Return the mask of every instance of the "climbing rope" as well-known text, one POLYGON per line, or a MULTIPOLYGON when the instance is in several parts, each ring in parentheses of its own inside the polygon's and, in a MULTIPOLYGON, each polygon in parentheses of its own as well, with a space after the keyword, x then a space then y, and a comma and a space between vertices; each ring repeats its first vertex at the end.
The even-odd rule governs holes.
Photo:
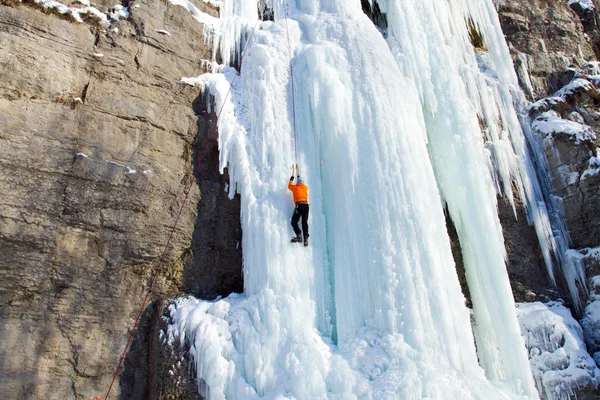
POLYGON ((293 73, 292 57, 290 40, 289 33, 288 23, 287 22, 288 18, 286 6, 284 3, 285 23, 288 48, 288 52, 290 61, 290 74, 292 94, 292 110, 293 128, 294 146, 295 164, 298 164, 297 149, 296 119, 295 106, 294 80, 293 73))
MULTIPOLYGON (((208 139, 201 156, 194 169, 193 176, 186 190, 184 199, 181 205, 165 246, 158 263, 153 272, 151 280, 143 301, 138 313, 136 320, 130 333, 125 347, 121 355, 116 369, 107 392, 104 399, 108 400, 110 393, 123 362, 127 351, 140 320, 144 310, 158 273, 159 267, 163 264, 165 255, 173 237, 175 231, 183 209, 187 201, 193 185, 198 176, 199 169, 206 156, 210 142, 218 128, 218 122, 224 107, 226 101, 230 94, 238 74, 236 73, 230 84, 229 89, 223 101, 223 104, 217 115, 214 127, 209 133, 208 139)), ((259 18, 256 22, 250 36, 247 41, 239 63, 240 71, 243 60, 249 45, 255 32, 258 23, 261 19, 259 18)))

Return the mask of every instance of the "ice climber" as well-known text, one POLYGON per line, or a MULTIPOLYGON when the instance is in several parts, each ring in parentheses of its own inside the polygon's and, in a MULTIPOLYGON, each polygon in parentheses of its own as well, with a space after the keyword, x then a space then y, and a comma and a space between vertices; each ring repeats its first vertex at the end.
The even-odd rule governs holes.
POLYGON ((308 226, 309 206, 308 201, 308 186, 304 182, 303 178, 300 175, 300 170, 297 163, 295 167, 297 175, 296 179, 297 183, 293 185, 294 175, 294 166, 292 166, 292 175, 289 181, 288 188, 293 193, 293 197, 295 204, 295 208, 292 217, 291 224, 296 236, 290 240, 293 243, 302 243, 303 240, 301 234, 303 232, 304 240, 304 246, 308 246, 309 229, 308 226), (299 218, 302 218, 302 232, 298 225, 299 218))

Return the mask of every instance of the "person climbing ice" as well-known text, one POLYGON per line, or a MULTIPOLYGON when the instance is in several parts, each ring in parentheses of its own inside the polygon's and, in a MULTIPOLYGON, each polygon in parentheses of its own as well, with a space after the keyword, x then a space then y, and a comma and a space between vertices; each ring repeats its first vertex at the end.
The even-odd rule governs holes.
POLYGON ((304 240, 304 246, 308 246, 309 229, 308 226, 309 206, 308 201, 308 186, 304 182, 303 178, 300 175, 300 170, 297 163, 294 168, 292 165, 292 175, 289 181, 288 188, 293 194, 293 199, 295 203, 295 208, 292 217, 291 224, 296 236, 290 240, 293 243, 302 243, 303 240, 301 234, 303 232, 304 240), (299 218, 302 218, 302 232, 298 225, 299 218), (293 184, 294 176, 296 170, 296 185, 293 184))

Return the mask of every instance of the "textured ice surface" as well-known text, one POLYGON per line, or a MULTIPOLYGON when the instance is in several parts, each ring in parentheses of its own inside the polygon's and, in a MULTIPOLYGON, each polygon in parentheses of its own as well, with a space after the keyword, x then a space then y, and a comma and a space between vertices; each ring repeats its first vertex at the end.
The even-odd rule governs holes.
MULTIPOLYGON (((549 261, 554 247, 549 221, 539 195, 514 104, 519 98, 517 80, 491 0, 462 1, 402 0, 377 2, 389 20, 386 39, 363 13, 359 1, 324 0, 292 2, 284 13, 283 2, 266 2, 274 9, 275 21, 259 23, 230 96, 226 98, 235 68, 213 68, 214 73, 185 81, 208 89, 222 114, 219 123, 220 168, 227 167, 231 181, 229 194, 241 193, 245 293, 212 302, 181 298, 171 309, 170 340, 190 345, 201 393, 210 399, 285 398, 313 399, 340 398, 538 398, 506 273, 503 239, 496 208, 496 195, 522 197, 549 261), (290 247, 292 202, 286 187, 291 164, 299 162, 310 191, 311 247, 290 247), (444 206, 455 223, 461 242, 474 308, 474 330, 460 289, 445 227, 444 206), (464 20, 469 16, 482 30, 489 53, 474 53, 464 20), (294 67, 295 111, 292 115, 290 67, 294 67), (298 160, 294 158, 293 122, 297 130, 298 160), (288 32, 292 58, 288 56, 288 32)), ((226 63, 238 59, 258 16, 255 1, 224 2, 214 39, 226 63)))
POLYGON ((544 304, 537 302, 535 303, 519 303, 518 312, 520 325, 529 351, 531 364, 538 389, 543 396, 550 400, 566 400, 572 398, 575 394, 575 389, 590 386, 598 386, 600 382, 600 373, 594 361, 587 352, 581 327, 573 317, 567 308, 557 303, 544 304))

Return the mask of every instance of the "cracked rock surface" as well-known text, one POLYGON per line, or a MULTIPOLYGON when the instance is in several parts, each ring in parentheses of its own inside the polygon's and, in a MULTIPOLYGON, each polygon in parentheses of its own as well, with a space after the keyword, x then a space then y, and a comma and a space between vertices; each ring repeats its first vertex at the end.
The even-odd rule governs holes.
MULTIPOLYGON (((104 396, 161 255, 191 179, 192 165, 197 148, 207 144, 206 118, 195 104, 201 98, 199 89, 179 83, 181 77, 203 74, 202 59, 210 59, 210 51, 203 39, 203 28, 185 9, 160 1, 143 0, 130 3, 130 18, 112 22, 110 27, 89 23, 76 23, 32 7, 29 3, 11 4, 5 0, 0 3, 0 244, 0 384, 3 399, 87 399, 104 396), (169 36, 155 30, 168 30, 169 36)), ((241 290, 241 249, 235 249, 242 235, 239 226, 239 201, 224 200, 225 177, 215 173, 193 184, 151 294, 149 303, 181 292, 184 280, 200 280, 208 260, 220 259, 221 264, 210 266, 225 276, 223 285, 212 287, 203 294, 214 297, 229 294, 220 289, 241 290), (198 218, 212 223, 210 229, 217 229, 216 217, 227 220, 232 233, 206 250, 202 242, 191 245, 198 218), (220 190, 203 190, 203 185, 217 186, 220 190), (205 250, 213 256, 200 257, 205 250), (207 200, 212 207, 201 207, 207 200), (231 255, 218 257, 219 251, 231 255)), ((113 388, 110 398, 160 398, 148 377, 124 369, 113 388)), ((131 368, 156 360, 144 332, 136 334, 136 343, 126 357, 131 368)), ((209 142, 209 160, 215 163, 216 142, 209 142)), ((93 4, 104 13, 114 2, 93 4)), ((219 13, 198 2, 197 7, 214 15, 219 13)), ((211 171, 218 166, 207 164, 204 168, 211 171)))

